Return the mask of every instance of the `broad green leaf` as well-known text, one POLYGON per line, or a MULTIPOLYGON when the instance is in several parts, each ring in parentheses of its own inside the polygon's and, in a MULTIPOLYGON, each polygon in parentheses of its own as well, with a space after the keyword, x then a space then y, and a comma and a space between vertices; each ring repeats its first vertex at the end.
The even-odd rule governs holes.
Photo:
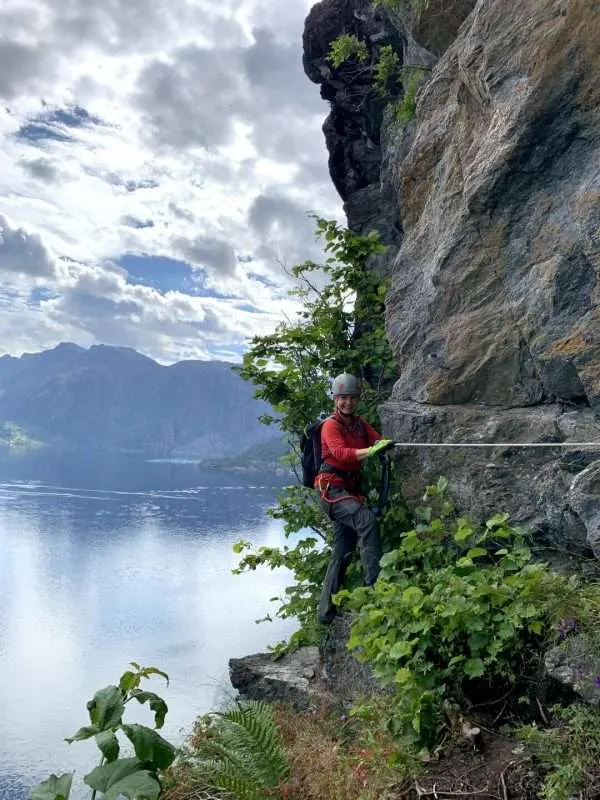
POLYGON ((147 761, 151 762, 159 769, 165 769, 169 767, 175 758, 176 750, 174 746, 163 738, 154 730, 142 725, 136 724, 132 725, 123 725, 122 729, 125 734, 132 743, 137 757, 142 761, 147 761))
POLYGON ((420 600, 423 598, 423 592, 420 588, 415 586, 411 586, 404 590, 402 594, 402 598, 404 602, 410 605, 418 605, 420 600))
POLYGON ((485 672, 485 667, 483 661, 479 658, 471 658, 466 661, 464 665, 464 670, 466 674, 473 678, 482 676, 485 672))
POLYGON ((119 687, 112 685, 104 688, 96 692, 92 700, 88 702, 87 706, 92 724, 96 726, 99 730, 107 730, 115 727, 120 724, 124 710, 123 695, 119 687))
POLYGON ((382 555, 380 562, 381 567, 385 567, 390 566, 395 564, 399 561, 400 557, 400 553, 396 550, 392 550, 382 555))
POLYGON ((94 790, 102 792, 104 800, 117 800, 121 794, 130 800, 158 800, 160 793, 160 785, 144 763, 135 758, 119 759, 109 764, 97 767, 84 778, 84 782, 94 790))
POLYGON ((132 692, 132 696, 141 704, 148 702, 151 710, 155 713, 155 727, 158 729, 163 726, 166 715, 168 711, 168 707, 165 701, 159 696, 154 693, 140 690, 136 690, 132 692))
POLYGON ((529 626, 528 625, 530 631, 535 634, 538 635, 542 633, 543 631, 543 623, 539 620, 532 622, 529 626))
POLYGON ((117 759, 119 754, 119 742, 117 737, 112 730, 99 732, 96 737, 96 743, 106 760, 109 763, 117 759))
POLYGON ((460 568, 473 566, 473 562, 469 557, 465 556, 463 556, 456 561, 456 566, 460 568))
POLYGON ((88 739, 96 735, 100 732, 100 728, 97 726, 87 726, 81 728, 74 734, 70 737, 65 738, 65 741, 69 743, 69 744, 75 741, 80 741, 88 739))
POLYGON ((509 517, 509 513, 500 513, 493 516, 486 521, 486 528, 490 529, 504 525, 508 521, 509 517))
POLYGON ((29 800, 68 800, 70 793, 73 777, 73 773, 66 773, 59 776, 52 774, 50 777, 33 788, 29 796, 29 800))
POLYGON ((139 686, 140 678, 139 674, 128 670, 122 674, 119 683, 119 688, 124 692, 129 692, 133 688, 139 686))
POLYGON ((488 551, 484 548, 478 547, 474 547, 476 548, 472 548, 467 552, 466 557, 471 559, 476 558, 482 556, 488 555, 488 551))
POLYGON ((473 533, 474 529, 470 521, 464 518, 458 519, 457 528, 453 537, 456 542, 460 543, 464 541, 470 537, 473 533))
POLYGON ((411 655, 413 650, 413 646, 411 642, 405 641, 401 641, 395 643, 389 651, 388 656, 391 659, 399 659, 411 655))

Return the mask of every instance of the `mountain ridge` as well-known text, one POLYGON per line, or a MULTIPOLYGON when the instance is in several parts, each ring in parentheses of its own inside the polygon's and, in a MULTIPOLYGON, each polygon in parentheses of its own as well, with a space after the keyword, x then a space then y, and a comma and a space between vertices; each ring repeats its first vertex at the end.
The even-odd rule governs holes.
POLYGON ((164 366, 131 348, 96 345, 86 348, 66 341, 49 350, 17 356, 0 356, 0 422, 11 422, 21 427, 30 436, 48 444, 86 449, 123 450, 154 456, 179 456, 218 457, 236 455, 255 444, 276 438, 276 433, 260 423, 258 417, 273 410, 266 404, 254 398, 252 385, 243 381, 229 362, 187 360, 164 366))

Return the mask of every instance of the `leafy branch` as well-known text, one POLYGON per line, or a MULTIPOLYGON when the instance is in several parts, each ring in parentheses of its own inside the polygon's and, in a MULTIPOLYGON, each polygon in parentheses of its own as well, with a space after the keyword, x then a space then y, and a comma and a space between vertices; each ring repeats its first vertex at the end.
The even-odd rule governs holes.
MULTIPOLYGON (((110 685, 96 692, 87 705, 90 724, 81 728, 65 740, 69 743, 94 738, 101 754, 99 765, 84 777, 84 781, 91 789, 92 800, 101 792, 104 800, 115 800, 123 796, 132 800, 158 800, 161 794, 160 773, 172 764, 176 755, 176 748, 156 732, 163 726, 168 708, 164 700, 158 694, 140 689, 141 681, 155 675, 163 677, 168 682, 168 675, 155 667, 143 667, 135 662, 131 662, 132 669, 126 671, 121 677, 118 685, 110 685), (138 724, 124 724, 123 719, 126 704, 134 700, 149 707, 154 714, 155 727, 151 728, 138 724), (133 746, 136 757, 119 758, 120 744, 117 732, 122 732, 133 746)), ((69 800, 72 786, 73 774, 66 773, 59 776, 54 774, 31 790, 30 800, 69 800)))
MULTIPOLYGON (((376 232, 358 237, 332 220, 316 219, 316 232, 323 242, 326 258, 324 263, 306 262, 290 270, 299 283, 290 293, 304 302, 297 319, 281 323, 273 334, 253 338, 240 370, 241 376, 255 385, 255 396, 271 404, 275 413, 262 419, 265 424, 277 424, 289 437, 291 450, 286 460, 293 465, 297 460, 295 445, 308 423, 331 410, 330 382, 333 375, 346 371, 374 379, 372 387, 365 379, 360 411, 372 424, 378 426, 378 407, 385 397, 385 390, 395 374, 395 362, 385 334, 384 307, 387 282, 366 267, 369 256, 386 251, 376 232)), ((248 542, 239 542, 235 549, 243 556, 235 572, 252 571, 262 565, 274 568, 282 566, 291 571, 294 580, 281 598, 273 598, 279 605, 276 616, 298 618, 301 628, 277 651, 318 640, 319 634, 315 610, 328 560, 328 550, 322 544, 331 540, 330 524, 317 503, 313 491, 296 484, 286 488, 268 514, 284 523, 285 536, 296 538, 299 532, 310 532, 291 545, 280 548, 252 548, 248 542)), ((353 581, 354 572, 351 568, 348 580, 353 581)), ((376 477, 373 472, 367 479, 373 481, 376 477)))

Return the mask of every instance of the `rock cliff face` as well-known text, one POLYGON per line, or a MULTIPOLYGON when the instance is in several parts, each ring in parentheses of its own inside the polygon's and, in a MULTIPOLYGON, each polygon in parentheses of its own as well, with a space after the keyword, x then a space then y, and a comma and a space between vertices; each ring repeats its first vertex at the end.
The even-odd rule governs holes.
POLYGON ((407 495, 417 497, 426 482, 444 473, 456 500, 477 517, 505 509, 557 547, 581 549, 589 543, 600 556, 600 515, 597 510, 600 464, 600 93, 597 41, 600 37, 600 2, 593 0, 431 0, 419 15, 403 0, 398 11, 374 9, 369 0, 321 0, 307 18, 304 41, 306 74, 322 85, 321 94, 332 106, 324 127, 333 181, 345 202, 350 228, 360 232, 376 227, 390 246, 386 261, 378 266, 393 278, 387 302, 387 328, 401 374, 382 413, 385 433, 398 440, 414 442, 598 442, 598 448, 408 448, 401 460, 407 495), (356 78, 356 64, 332 70, 325 58, 331 40, 345 31, 366 40, 373 61, 383 43, 393 43, 404 63, 433 66, 418 94, 416 119, 403 128, 374 98, 365 73, 356 78))

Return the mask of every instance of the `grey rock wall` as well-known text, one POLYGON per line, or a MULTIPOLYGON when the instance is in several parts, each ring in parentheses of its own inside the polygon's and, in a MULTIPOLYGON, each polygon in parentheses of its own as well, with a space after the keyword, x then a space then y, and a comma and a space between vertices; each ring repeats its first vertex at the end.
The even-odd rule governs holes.
POLYGON ((600 65, 600 2, 587 0, 430 0, 424 13, 416 15, 405 2, 396 13, 373 9, 368 0, 321 0, 309 14, 305 32, 305 67, 332 107, 325 128, 332 178, 345 202, 349 226, 358 233, 376 227, 390 245, 387 260, 374 266, 392 276, 385 320, 400 374, 391 398, 382 410, 384 433, 398 440, 416 442, 599 442, 598 448, 410 448, 399 459, 408 499, 417 499, 426 483, 443 473, 461 507, 478 518, 505 509, 556 548, 578 553, 590 546, 600 555, 598 504, 600 449, 600 65), (367 40, 372 60, 376 59, 380 41, 393 42, 405 64, 416 63, 434 67, 419 93, 416 119, 402 129, 386 109, 368 114, 370 91, 364 77, 357 83, 349 67, 332 70, 325 59, 330 40, 345 31, 367 40))
POLYGON ((455 441, 598 441, 598 449, 517 450, 451 453, 440 449, 434 456, 416 451, 411 460, 423 479, 435 472, 446 474, 459 501, 477 516, 502 508, 567 549, 579 544, 582 533, 591 542, 598 525, 577 493, 577 473, 600 457, 600 282, 600 124, 596 36, 600 31, 600 4, 581 0, 480 0, 454 41, 441 58, 420 97, 412 145, 406 157, 394 165, 394 179, 405 238, 394 264, 387 308, 388 331, 401 373, 385 412, 386 432, 396 438, 415 424, 419 430, 413 441, 442 441, 441 433, 455 441))

